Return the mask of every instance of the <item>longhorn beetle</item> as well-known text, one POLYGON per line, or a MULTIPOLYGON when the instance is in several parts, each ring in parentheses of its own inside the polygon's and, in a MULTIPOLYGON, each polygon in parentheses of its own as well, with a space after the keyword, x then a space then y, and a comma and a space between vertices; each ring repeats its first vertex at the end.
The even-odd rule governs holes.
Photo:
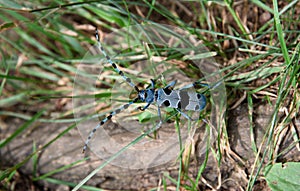
POLYGON ((170 82, 166 87, 157 89, 155 91, 155 81, 151 78, 151 87, 141 90, 133 83, 131 79, 126 76, 117 66, 111 59, 104 49, 100 41, 98 30, 96 28, 95 35, 97 42, 97 47, 104 56, 106 60, 113 68, 130 86, 134 88, 137 93, 137 97, 128 103, 111 112, 108 116, 101 121, 99 123, 90 133, 88 137, 85 142, 83 149, 83 154, 86 150, 87 146, 95 132, 99 128, 109 120, 115 115, 121 112, 126 109, 132 104, 138 102, 143 102, 147 104, 143 107, 138 107, 139 110, 143 111, 147 109, 150 105, 156 102, 158 112, 159 122, 155 127, 154 130, 160 129, 162 122, 160 107, 170 107, 175 109, 182 115, 189 120, 193 120, 188 115, 181 111, 181 109, 185 110, 196 111, 200 111, 204 109, 206 105, 206 99, 204 95, 193 91, 188 91, 187 89, 194 86, 199 85, 211 87, 207 84, 195 82, 182 88, 178 90, 172 90, 176 83, 176 81, 170 82))

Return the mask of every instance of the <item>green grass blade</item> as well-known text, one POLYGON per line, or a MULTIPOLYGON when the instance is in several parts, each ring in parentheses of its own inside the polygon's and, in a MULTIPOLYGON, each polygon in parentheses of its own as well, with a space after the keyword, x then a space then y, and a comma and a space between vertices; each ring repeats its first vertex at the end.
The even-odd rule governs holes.
POLYGON ((277 0, 273 0, 274 12, 275 26, 280 43, 280 44, 284 59, 285 59, 286 63, 289 63, 290 61, 290 60, 287 48, 285 41, 285 35, 283 33, 279 16, 277 0))

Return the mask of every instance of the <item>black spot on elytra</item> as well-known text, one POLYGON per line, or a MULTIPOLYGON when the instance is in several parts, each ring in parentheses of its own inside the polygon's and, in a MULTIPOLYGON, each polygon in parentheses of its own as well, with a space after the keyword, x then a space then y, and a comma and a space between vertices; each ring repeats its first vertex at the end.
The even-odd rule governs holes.
POLYGON ((198 101, 199 100, 203 97, 199 94, 197 94, 198 101))
POLYGON ((177 104, 177 108, 180 109, 181 109, 181 102, 180 100, 177 104))
POLYGON ((170 106, 170 102, 167 100, 166 99, 163 103, 164 106, 169 107, 170 106))
POLYGON ((155 91, 155 101, 158 97, 158 91, 155 91))
POLYGON ((172 91, 173 90, 168 89, 170 88, 167 88, 163 89, 163 90, 166 95, 170 95, 172 91))

